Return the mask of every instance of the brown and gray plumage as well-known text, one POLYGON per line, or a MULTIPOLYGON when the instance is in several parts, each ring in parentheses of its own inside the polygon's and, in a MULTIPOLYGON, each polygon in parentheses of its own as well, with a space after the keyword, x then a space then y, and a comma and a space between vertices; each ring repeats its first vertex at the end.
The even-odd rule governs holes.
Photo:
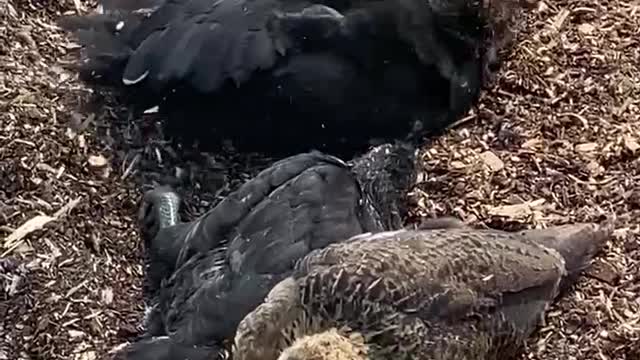
POLYGON ((547 308, 590 262, 613 233, 612 223, 567 225, 541 230, 529 230, 513 233, 494 230, 477 230, 447 222, 443 228, 392 231, 375 234, 362 234, 311 253, 297 264, 294 273, 274 287, 263 303, 243 319, 236 332, 234 360, 420 359, 437 360, 470 359, 507 359, 517 353, 525 340, 535 329, 547 308))

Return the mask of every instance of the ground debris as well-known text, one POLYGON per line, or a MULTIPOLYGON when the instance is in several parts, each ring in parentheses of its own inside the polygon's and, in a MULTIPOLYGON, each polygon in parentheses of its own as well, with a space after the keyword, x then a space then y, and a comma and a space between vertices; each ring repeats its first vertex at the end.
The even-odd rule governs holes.
POLYGON ((16 248, 26 236, 35 231, 42 229, 49 223, 58 220, 74 208, 79 202, 81 198, 77 198, 70 201, 52 216, 44 215, 38 215, 30 219, 20 226, 4 239, 4 248, 7 249, 2 255, 1 257, 6 256, 11 250, 16 248))
POLYGON ((227 193, 271 163, 274 159, 230 153, 212 155, 186 149, 175 149, 165 140, 152 115, 129 123, 130 113, 106 91, 86 88, 66 66, 72 45, 68 37, 55 26, 55 19, 63 13, 93 6, 81 1, 32 2, 24 0, 0 0, 0 151, 0 254, 14 256, 27 272, 8 272, 0 277, 0 359, 101 359, 117 345, 134 339, 139 333, 144 308, 141 294, 142 258, 135 218, 141 192, 154 183, 167 183, 175 186, 187 200, 186 217, 194 217, 204 212, 227 193))
POLYGON ((416 191, 416 216, 455 215, 470 224, 516 230, 572 222, 600 221, 607 214, 616 213, 616 237, 571 294, 555 305, 546 320, 546 324, 529 343, 524 359, 628 360, 640 358, 640 275, 640 227, 637 220, 640 215, 640 164, 638 138, 640 131, 640 12, 637 3, 608 1, 595 3, 585 0, 562 0, 554 2, 539 1, 536 9, 528 13, 525 29, 518 35, 517 44, 498 77, 496 85, 483 94, 476 121, 451 131, 423 154, 425 168, 416 191), (497 171, 470 166, 466 160, 490 152, 502 161, 504 167, 497 171))
MULTIPOLYGON (((516 229, 568 222, 597 221, 610 212, 617 213, 616 236, 575 291, 552 308, 545 325, 530 342, 524 359, 628 360, 640 358, 640 226, 640 167, 638 137, 640 133, 640 11, 634 2, 561 0, 553 2, 541 1, 529 13, 512 55, 506 60, 495 85, 484 94, 479 108, 463 124, 433 143, 423 154, 425 170, 415 191, 415 216, 453 215, 470 224, 516 229)), ((173 184, 186 197, 186 217, 198 216, 223 196, 273 161, 259 156, 228 153, 212 155, 177 148, 166 142, 150 113, 144 120, 129 121, 129 115, 109 93, 89 90, 61 65, 73 47, 67 36, 54 26, 55 18, 64 12, 77 12, 92 5, 81 1, 34 2, 23 0, 0 0, 0 181, 0 231, 4 239, 34 217, 55 213, 71 200, 81 198, 70 216, 62 216, 51 226, 42 227, 36 240, 24 235, 11 255, 27 270, 3 277, 2 289, 8 289, 0 307, 0 359, 101 359, 117 345, 134 339, 143 313, 141 294, 142 259, 135 218, 141 191, 156 182, 173 184), (3 341, 17 346, 2 347, 3 341)))

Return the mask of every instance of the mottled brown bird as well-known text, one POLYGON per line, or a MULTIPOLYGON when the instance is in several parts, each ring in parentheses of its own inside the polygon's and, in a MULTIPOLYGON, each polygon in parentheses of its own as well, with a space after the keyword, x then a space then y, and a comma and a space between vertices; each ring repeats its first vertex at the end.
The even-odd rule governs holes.
POLYGON ((234 360, 298 360, 415 359, 442 360, 465 359, 507 359, 517 354, 528 336, 534 331, 547 308, 590 262, 613 233, 611 221, 600 224, 577 224, 510 233, 496 230, 477 230, 457 225, 449 220, 444 228, 393 231, 362 234, 311 253, 297 264, 293 275, 275 286, 263 303, 243 319, 236 332, 234 360))

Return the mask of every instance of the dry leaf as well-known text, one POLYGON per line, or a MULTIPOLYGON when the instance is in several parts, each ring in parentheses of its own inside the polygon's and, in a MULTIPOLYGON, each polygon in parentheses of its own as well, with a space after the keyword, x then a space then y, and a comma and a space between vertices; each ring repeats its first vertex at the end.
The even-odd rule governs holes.
POLYGON ((77 135, 76 131, 75 131, 71 128, 67 128, 65 132, 65 135, 70 139, 74 139, 77 135))
POLYGON ((73 0, 74 5, 77 13, 83 13, 84 9, 85 9, 80 0, 73 0))

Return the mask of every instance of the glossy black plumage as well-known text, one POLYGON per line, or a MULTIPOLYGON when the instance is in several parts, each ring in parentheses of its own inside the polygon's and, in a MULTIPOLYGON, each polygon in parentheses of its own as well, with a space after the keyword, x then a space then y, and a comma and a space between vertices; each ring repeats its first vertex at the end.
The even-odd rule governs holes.
MULTIPOLYGON (((168 121, 169 133, 214 144, 212 130, 221 137, 233 139, 238 147, 288 154, 318 149, 346 155, 365 148, 372 138, 391 140, 440 131, 470 108, 483 84, 494 41, 487 8, 472 0, 430 1, 412 0, 347 1, 269 0, 169 0, 156 2, 157 8, 143 15, 130 11, 134 6, 110 0, 104 14, 65 18, 60 23, 74 33, 85 49, 83 71, 92 82, 97 75, 112 81, 128 83, 134 103, 149 107, 159 104, 168 121)), ((154 0, 145 0, 139 5, 148 7, 154 0)))
POLYGON ((415 179, 415 150, 405 145, 381 145, 351 163, 317 152, 301 154, 279 161, 248 182, 199 219, 189 223, 176 223, 176 195, 163 188, 148 193, 142 209, 143 232, 150 257, 148 270, 149 294, 156 304, 146 320, 148 337, 170 335, 170 338, 148 339, 129 348, 129 359, 146 359, 147 354, 160 352, 157 348, 171 348, 175 352, 185 345, 212 345, 201 352, 215 352, 224 348, 222 341, 231 339, 239 321, 261 301, 273 285, 289 274, 295 262, 313 250, 362 232, 387 230, 401 227, 405 212, 404 197, 415 179))

